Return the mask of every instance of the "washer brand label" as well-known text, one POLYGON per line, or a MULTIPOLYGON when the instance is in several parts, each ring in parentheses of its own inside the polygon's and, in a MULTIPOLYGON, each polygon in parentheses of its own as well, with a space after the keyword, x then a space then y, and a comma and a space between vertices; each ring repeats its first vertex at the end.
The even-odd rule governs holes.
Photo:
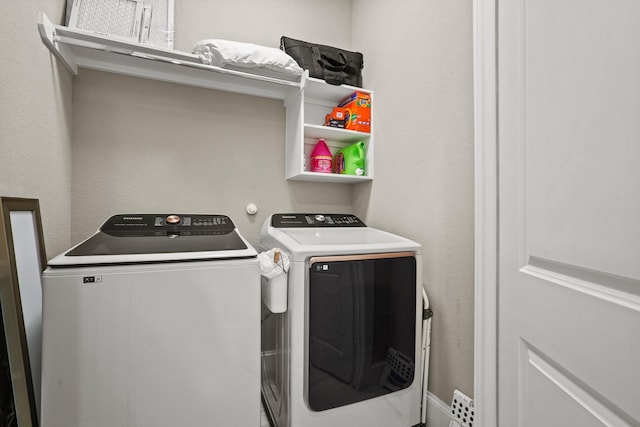
POLYGON ((329 269, 329 265, 327 264, 316 264, 316 271, 328 271, 329 269))
POLYGON ((102 281, 102 276, 84 276, 83 279, 83 284, 88 284, 101 283, 102 281))

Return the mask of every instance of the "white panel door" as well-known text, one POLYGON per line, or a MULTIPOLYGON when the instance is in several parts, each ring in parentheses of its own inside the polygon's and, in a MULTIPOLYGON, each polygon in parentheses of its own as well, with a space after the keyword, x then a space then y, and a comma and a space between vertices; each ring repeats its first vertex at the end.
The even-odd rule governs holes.
POLYGON ((607 426, 640 426, 640 0, 506 0, 498 2, 498 186, 499 190, 498 289, 498 421, 500 427, 607 426))

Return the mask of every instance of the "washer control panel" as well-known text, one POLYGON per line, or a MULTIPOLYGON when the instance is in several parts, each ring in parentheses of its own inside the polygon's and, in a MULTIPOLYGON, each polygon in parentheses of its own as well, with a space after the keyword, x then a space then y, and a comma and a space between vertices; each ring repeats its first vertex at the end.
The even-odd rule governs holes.
POLYGON ((110 234, 129 233, 133 232, 146 233, 152 233, 173 231, 182 232, 190 231, 225 232, 234 230, 235 226, 231 219, 228 216, 215 214, 211 215, 189 214, 129 214, 125 215, 117 215, 113 216, 106 221, 101 228, 100 231, 110 234))
POLYGON ((309 213, 282 213, 272 215, 271 225, 275 228, 326 227, 366 227, 366 224, 360 220, 357 216, 350 214, 331 214, 309 213))

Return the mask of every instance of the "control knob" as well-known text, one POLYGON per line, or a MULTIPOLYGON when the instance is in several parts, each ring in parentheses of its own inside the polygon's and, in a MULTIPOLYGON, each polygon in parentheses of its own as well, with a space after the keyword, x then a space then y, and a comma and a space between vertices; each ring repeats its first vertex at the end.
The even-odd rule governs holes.
POLYGON ((166 224, 171 225, 178 225, 181 223, 181 219, 180 216, 176 215, 168 215, 165 220, 166 224))
POLYGON ((324 215, 318 214, 319 215, 315 215, 314 219, 318 222, 320 222, 322 223, 326 221, 326 217, 324 215))

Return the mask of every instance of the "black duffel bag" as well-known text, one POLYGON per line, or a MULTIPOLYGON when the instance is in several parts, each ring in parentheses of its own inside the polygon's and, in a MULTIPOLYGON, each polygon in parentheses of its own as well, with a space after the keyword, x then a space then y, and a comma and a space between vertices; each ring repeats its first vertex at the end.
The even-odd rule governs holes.
POLYGON ((280 48, 293 58, 303 69, 309 70, 310 77, 326 80, 327 83, 335 85, 345 84, 351 86, 362 87, 362 77, 361 73, 363 66, 363 55, 358 52, 353 52, 329 46, 321 45, 293 39, 282 35, 281 39, 280 48))

